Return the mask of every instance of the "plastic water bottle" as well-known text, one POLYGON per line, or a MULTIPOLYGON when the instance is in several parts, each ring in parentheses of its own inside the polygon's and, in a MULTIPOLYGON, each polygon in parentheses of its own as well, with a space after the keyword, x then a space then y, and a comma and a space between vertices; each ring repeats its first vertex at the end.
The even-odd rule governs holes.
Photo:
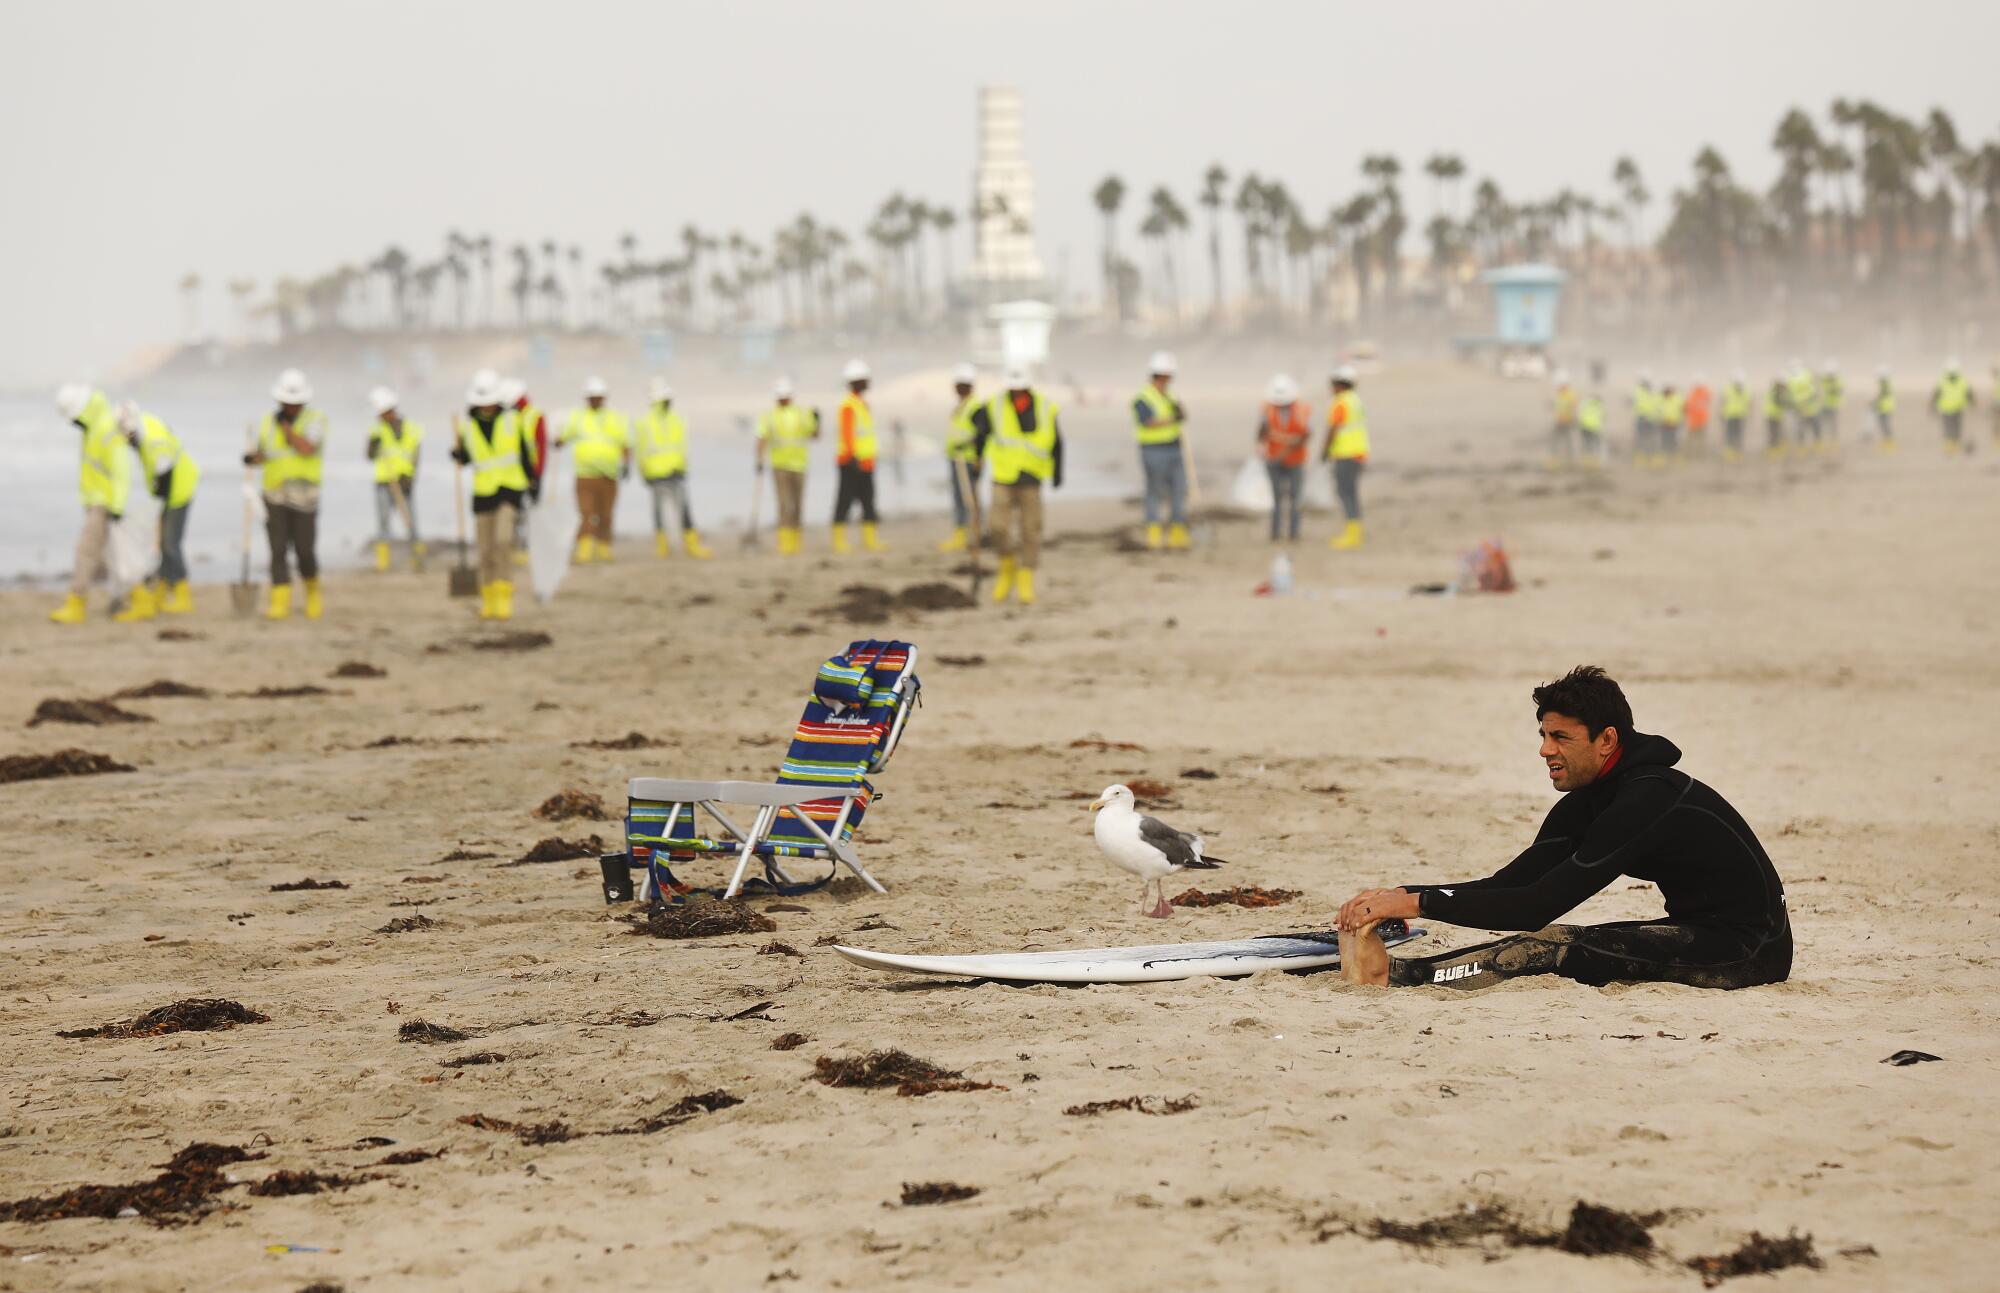
POLYGON ((1293 591, 1293 570, 1288 553, 1281 550, 1274 558, 1269 578, 1269 587, 1272 595, 1286 595, 1293 591))

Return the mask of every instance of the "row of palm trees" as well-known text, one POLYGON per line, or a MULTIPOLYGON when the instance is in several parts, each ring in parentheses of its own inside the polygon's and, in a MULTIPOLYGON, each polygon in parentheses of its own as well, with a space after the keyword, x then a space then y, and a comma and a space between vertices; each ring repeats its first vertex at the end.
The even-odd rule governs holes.
MULTIPOLYGON (((1541 198, 1511 198, 1491 176, 1472 181, 1464 157, 1440 151, 1422 161, 1431 196, 1421 255, 1405 248, 1411 228, 1402 161, 1386 153, 1364 157, 1358 187, 1315 218, 1280 178, 1208 166, 1191 201, 1202 210, 1209 284, 1206 304, 1190 299, 1185 273, 1194 217, 1168 184, 1154 184, 1142 202, 1118 175, 1105 176, 1090 195, 1102 223, 1102 304, 1124 320, 1146 311, 1157 321, 1222 323, 1419 315, 1450 309, 1478 269, 1520 260, 1551 260, 1571 271, 1584 300, 1627 307, 1698 296, 1763 301, 1774 293, 1961 293, 2000 286, 2000 138, 1969 144, 1942 108, 1913 120, 1869 101, 1839 99, 1821 123, 1801 107, 1787 111, 1772 133, 1779 178, 1763 193, 1745 187, 1716 148, 1700 149, 1687 182, 1668 193, 1663 227, 1648 238, 1653 191, 1631 157, 1615 159, 1605 197, 1566 187, 1541 198), (1133 215, 1146 251, 1129 258, 1121 246, 1121 223, 1133 215), (1233 256, 1224 226, 1235 220, 1233 256)), ((255 280, 231 278, 226 287, 246 332, 265 322, 287 336, 310 330, 744 326, 915 328, 948 313, 955 302, 953 248, 958 227, 1010 215, 1004 208, 963 210, 893 192, 854 236, 803 212, 759 242, 740 230, 723 233, 689 224, 658 248, 627 231, 612 255, 590 264, 583 246, 553 238, 504 244, 489 234, 448 231, 435 257, 418 257, 398 246, 307 279, 277 278, 260 300, 255 280)), ((190 335, 201 335, 202 277, 180 280, 190 335)))

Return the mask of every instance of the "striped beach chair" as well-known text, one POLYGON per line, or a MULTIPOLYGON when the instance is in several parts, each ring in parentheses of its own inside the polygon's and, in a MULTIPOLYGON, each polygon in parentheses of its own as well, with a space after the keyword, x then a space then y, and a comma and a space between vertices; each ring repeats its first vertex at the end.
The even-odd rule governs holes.
POLYGON ((763 863, 764 883, 777 893, 796 893, 824 886, 844 866, 876 892, 887 892, 859 861, 853 839, 878 791, 868 778, 881 772, 895 752, 920 693, 917 647, 906 642, 863 640, 822 664, 775 782, 702 781, 640 776, 629 780, 624 852, 601 858, 607 904, 632 899, 672 901, 691 890, 673 874, 674 864, 733 854, 736 865, 722 896, 732 899, 743 891, 753 858, 763 863), (787 860, 829 861, 826 878, 801 884, 786 869, 787 860), (755 808, 747 826, 740 826, 726 806, 755 808), (631 874, 642 867, 645 878, 635 893, 631 874))

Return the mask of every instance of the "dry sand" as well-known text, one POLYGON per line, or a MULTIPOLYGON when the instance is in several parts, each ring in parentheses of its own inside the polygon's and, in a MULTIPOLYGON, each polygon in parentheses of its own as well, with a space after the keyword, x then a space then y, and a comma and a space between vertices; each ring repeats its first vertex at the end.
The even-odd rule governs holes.
MULTIPOLYGON (((1258 521, 1222 524, 1215 546, 1181 558, 1131 556, 1094 537, 1131 518, 1114 504, 1057 511, 1040 607, 930 613, 886 626, 923 646, 925 699, 867 824, 865 848, 889 895, 842 887, 774 913, 777 932, 677 943, 631 937, 600 903, 593 861, 500 867, 546 835, 615 834, 615 823, 536 821, 533 807, 572 786, 619 802, 627 775, 768 776, 816 663, 850 636, 812 613, 853 580, 896 587, 943 575, 938 523, 892 526, 889 557, 650 561, 576 571, 556 606, 521 616, 555 645, 521 654, 426 650, 474 636, 471 605, 443 601, 444 574, 334 577, 323 624, 237 622, 210 588, 184 642, 99 622, 65 633, 41 621, 45 597, 5 596, 0 691, 17 725, 46 697, 99 697, 162 677, 226 692, 315 683, 337 695, 120 701, 156 723, 12 729, 0 755, 79 746, 137 764, 138 772, 4 786, 6 1111, 0 1114, 0 1199, 145 1178, 190 1140, 253 1146, 269 1158, 224 1169, 251 1183, 280 1168, 355 1172, 395 1149, 447 1150, 337 1193, 248 1198, 184 1227, 129 1219, 0 1224, 0 1288, 295 1289, 319 1278, 358 1288, 798 1287, 1259 1288, 1298 1278, 1425 1289, 1699 1288, 1680 1259, 1733 1249, 1750 1233, 1810 1232, 1825 1269, 1780 1275, 1783 1288, 1991 1287, 1996 1246, 1993 1000, 2000 841, 1995 464, 1940 459, 1928 433, 1898 456, 1549 478, 1523 464, 1479 475, 1453 466, 1440 432, 1426 471, 1391 465, 1375 483, 1369 549, 1330 555, 1320 517, 1298 563, 1300 588, 1394 588, 1451 575, 1457 547, 1504 531, 1524 585, 1518 595, 1447 599, 1252 599, 1270 557, 1258 521), (1347 988, 1330 975, 1085 989, 972 987, 871 976, 816 944, 833 936, 897 950, 1041 948, 1317 928, 1361 884, 1483 875, 1526 841, 1551 798, 1533 750, 1530 686, 1587 659, 1624 681, 1643 729, 1668 734, 1759 831, 1788 883, 1799 948, 1791 983, 1738 993, 1522 980, 1485 993, 1347 988), (1236 862, 1223 881, 1305 890, 1290 906, 1137 916, 1135 886, 1096 857, 1076 795, 1139 776, 1168 783, 1173 818, 1236 862), (1538 1250, 1420 1249, 1348 1232, 1378 1217, 1411 1222, 1491 1199, 1558 1229, 1576 1199, 1667 1215, 1651 1262, 1538 1250), (893 1045, 998 1087, 920 1097, 818 1086, 813 1061, 893 1045), (201 996, 234 998, 270 1018, 232 1031, 122 1040, 56 1036, 201 996), (719 1089, 744 1101, 653 1133, 531 1146, 462 1117, 610 1129, 719 1089), (1085 1101, 1193 1095, 1190 1113, 1065 1116, 1085 1101), (901 1207, 904 1183, 976 1186, 968 1201, 901 1207), (398 1042, 415 1019, 477 1033, 454 1045, 398 1042), (638 729, 666 743, 638 753, 573 748, 638 729), (270 893, 304 876, 346 881, 344 890, 270 893), (386 668, 383 679, 328 677, 348 659, 386 668), (1900 1048, 1936 1052, 1944 1063, 1883 1066, 1900 1048), (449 1069, 441 1060, 482 1050, 505 1062, 449 1069), (420 912, 435 928, 376 932, 420 912)), ((1648 886, 1619 883, 1579 914, 1617 920, 1658 910, 1648 886)), ((1427 951, 1481 937, 1439 928, 1427 951)))

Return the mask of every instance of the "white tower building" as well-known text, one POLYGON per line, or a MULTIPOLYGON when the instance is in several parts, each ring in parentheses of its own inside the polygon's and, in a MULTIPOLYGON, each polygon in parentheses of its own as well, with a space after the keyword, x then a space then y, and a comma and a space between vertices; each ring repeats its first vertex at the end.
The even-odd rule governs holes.
POLYGON ((1033 178, 1022 146, 1022 115, 1019 89, 1009 86, 986 86, 979 89, 979 121, 980 155, 975 188, 976 205, 975 252, 970 278, 980 285, 980 292, 992 299, 991 284, 1041 285, 1045 279, 1033 236, 1034 197, 1033 178))

